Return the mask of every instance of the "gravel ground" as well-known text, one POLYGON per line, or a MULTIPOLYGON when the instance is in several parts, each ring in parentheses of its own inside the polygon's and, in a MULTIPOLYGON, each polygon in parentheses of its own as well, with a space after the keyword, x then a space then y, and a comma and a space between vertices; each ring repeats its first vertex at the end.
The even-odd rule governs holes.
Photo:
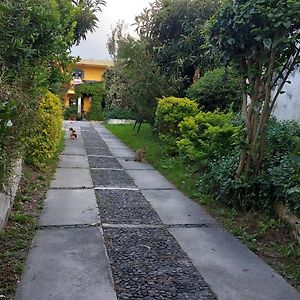
POLYGON ((89 138, 85 138, 84 136, 84 143, 86 147, 106 147, 106 145, 104 141, 98 136, 99 137, 89 138))
POLYGON ((89 163, 91 168, 109 168, 122 169, 122 167, 118 160, 114 158, 102 157, 97 157, 89 156, 88 159, 89 163))
POLYGON ((134 188, 137 186, 135 186, 132 178, 123 170, 91 170, 91 175, 93 183, 95 187, 120 187, 134 188))
POLYGON ((144 197, 141 192, 137 191, 111 190, 96 190, 95 192, 99 208, 100 216, 102 223, 116 224, 162 224, 162 223, 159 217, 148 201, 144 197))
POLYGON ((148 300, 152 299, 201 300, 211 300, 216 299, 207 285, 199 273, 175 240, 166 229, 148 228, 104 228, 104 236, 112 270, 117 295, 119 300, 135 300, 139 299, 148 300))
POLYGON ((107 147, 86 147, 87 155, 99 155, 112 156, 112 154, 107 147))

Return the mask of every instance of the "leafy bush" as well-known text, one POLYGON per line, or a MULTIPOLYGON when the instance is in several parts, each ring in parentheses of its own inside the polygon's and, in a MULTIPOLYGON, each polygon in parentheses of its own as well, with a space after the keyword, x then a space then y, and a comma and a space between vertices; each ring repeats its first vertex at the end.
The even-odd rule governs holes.
POLYGON ((105 112, 105 119, 136 119, 136 114, 129 109, 127 108, 117 107, 115 107, 110 110, 105 112))
POLYGON ((13 116, 16 112, 15 106, 13 102, 4 102, 0 101, 0 190, 1 192, 2 186, 10 173, 11 164, 15 154, 15 141, 10 139, 14 139, 14 135, 11 135, 11 128, 13 124, 12 122, 13 116), (12 137, 9 139, 10 135, 12 137))
POLYGON ((217 109, 225 110, 227 108, 232 107, 233 110, 236 111, 241 108, 242 98, 239 76, 236 71, 230 68, 225 69, 224 67, 222 68, 217 68, 211 71, 207 71, 204 76, 194 83, 187 91, 187 97, 196 101, 203 110, 208 111, 213 111, 217 109))
POLYGON ((28 129, 32 127, 33 114, 35 107, 35 99, 33 99, 16 86, 10 86, 0 81, 0 190, 1 190, 9 178, 12 164, 16 158, 21 156, 23 146, 22 137, 28 134, 28 129))
POLYGON ((177 143, 181 155, 192 161, 199 161, 202 165, 208 159, 214 159, 226 154, 232 150, 239 141, 240 127, 236 124, 234 124, 234 113, 225 113, 217 111, 215 112, 200 112, 194 117, 186 117, 179 125, 181 136, 182 137, 177 143))
POLYGON ((63 112, 63 116, 65 120, 69 120, 70 118, 77 117, 77 113, 78 109, 77 105, 72 105, 70 106, 65 108, 63 112))
POLYGON ((194 116, 198 113, 197 105, 195 102, 186 98, 165 97, 159 100, 156 112, 155 124, 155 128, 157 131, 161 140, 165 143, 167 148, 169 152, 177 152, 177 147, 176 143, 180 136, 180 131, 178 127, 179 124, 185 117, 194 116))
POLYGON ((61 102, 59 98, 50 92, 47 92, 40 102, 36 113, 36 117, 32 125, 32 129, 29 133, 28 137, 25 139, 26 147, 26 162, 38 168, 42 168, 49 159, 53 158, 56 152, 61 138, 62 128, 62 111, 61 102))
POLYGON ((199 177, 198 186, 200 193, 205 194, 213 194, 216 199, 232 206, 236 206, 246 210, 254 209, 259 211, 272 212, 275 201, 283 202, 289 210, 295 213, 300 213, 300 169, 299 165, 300 157, 300 126, 293 122, 280 122, 272 120, 268 131, 266 155, 262 170, 256 177, 248 178, 243 177, 236 179, 235 174, 239 161, 239 156, 240 150, 238 146, 225 156, 215 159, 211 161, 206 172, 199 177))

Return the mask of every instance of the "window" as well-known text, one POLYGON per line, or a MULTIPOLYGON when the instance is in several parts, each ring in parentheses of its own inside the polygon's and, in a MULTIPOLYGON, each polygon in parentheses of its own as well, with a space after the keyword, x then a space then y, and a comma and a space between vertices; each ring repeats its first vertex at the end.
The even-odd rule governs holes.
POLYGON ((79 69, 74 69, 72 75, 73 79, 82 79, 83 81, 84 77, 84 71, 79 69))

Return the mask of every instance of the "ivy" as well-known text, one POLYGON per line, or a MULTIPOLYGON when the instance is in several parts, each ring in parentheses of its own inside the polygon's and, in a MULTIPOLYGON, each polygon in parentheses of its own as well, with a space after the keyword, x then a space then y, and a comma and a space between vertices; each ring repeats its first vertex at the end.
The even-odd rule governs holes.
POLYGON ((86 116, 88 120, 102 120, 103 118, 103 111, 104 99, 107 93, 106 90, 105 86, 103 82, 97 82, 93 83, 88 83, 77 85, 75 87, 75 97, 78 98, 83 96, 87 96, 92 97, 92 102, 90 110, 87 114, 86 116))

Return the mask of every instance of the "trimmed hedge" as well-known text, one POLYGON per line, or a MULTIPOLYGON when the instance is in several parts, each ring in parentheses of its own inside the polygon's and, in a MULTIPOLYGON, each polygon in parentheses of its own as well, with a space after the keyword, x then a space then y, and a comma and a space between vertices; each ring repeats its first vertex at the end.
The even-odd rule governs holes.
POLYGON ((33 121, 32 128, 29 135, 25 140, 26 146, 26 151, 25 158, 26 162, 37 168, 42 168, 48 160, 53 158, 56 152, 61 138, 62 130, 62 121, 63 117, 62 112, 62 105, 60 99, 55 95, 48 91, 45 95, 41 100, 38 108, 36 114, 35 120, 33 121))
POLYGON ((238 142, 241 129, 240 127, 233 123, 234 115, 233 113, 226 113, 218 111, 214 112, 200 112, 194 117, 186 117, 179 125, 181 136, 182 138, 176 143, 179 149, 179 153, 191 161, 199 161, 199 163, 203 163, 202 161, 215 159, 225 155, 233 149, 238 142))
POLYGON ((177 146, 176 142, 180 137, 180 131, 178 127, 179 124, 185 117, 194 116, 197 114, 198 110, 197 104, 193 101, 187 98, 165 97, 159 100, 156 112, 155 124, 155 128, 159 134, 159 138, 167 145, 168 153, 177 152, 177 146))

